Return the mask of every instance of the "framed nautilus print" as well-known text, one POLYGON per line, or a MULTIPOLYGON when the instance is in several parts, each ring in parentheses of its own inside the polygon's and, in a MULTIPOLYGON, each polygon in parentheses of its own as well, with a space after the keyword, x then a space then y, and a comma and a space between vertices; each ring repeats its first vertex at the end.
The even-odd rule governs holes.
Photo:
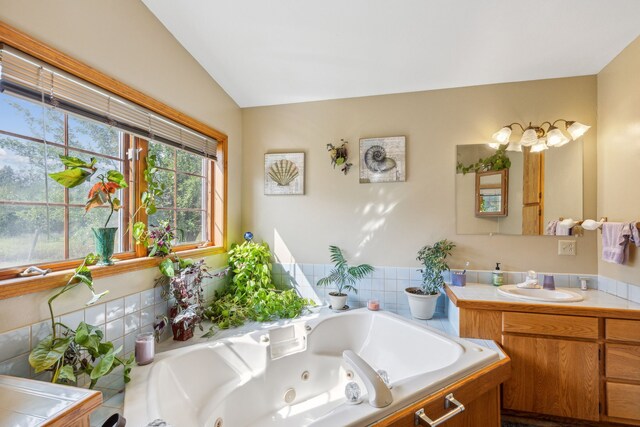
POLYGON ((264 195, 300 195, 304 194, 304 153, 276 153, 272 154, 265 154, 265 160, 264 195))
POLYGON ((373 138, 360 139, 360 171, 359 173, 360 183, 404 182, 406 177, 406 170, 405 147, 406 140, 405 136, 397 136, 393 137, 373 138))

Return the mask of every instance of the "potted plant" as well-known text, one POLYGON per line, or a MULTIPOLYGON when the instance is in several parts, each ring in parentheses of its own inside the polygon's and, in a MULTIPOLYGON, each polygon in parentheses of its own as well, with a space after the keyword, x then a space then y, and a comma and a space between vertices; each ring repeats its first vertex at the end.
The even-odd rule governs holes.
POLYGON ((431 246, 429 245, 425 246, 419 250, 417 258, 422 264, 423 268, 419 270, 422 274, 422 280, 423 282, 421 287, 410 287, 405 289, 405 294, 407 295, 412 316, 418 319, 431 319, 434 314, 438 297, 441 295, 440 290, 444 284, 442 273, 449 270, 446 260, 456 246, 444 238, 431 246))
POLYGON ((319 280, 317 286, 326 286, 335 285, 336 290, 329 293, 331 307, 336 310, 340 310, 346 307, 347 294, 342 291, 352 291, 357 294, 357 290, 355 286, 359 280, 361 280, 374 271, 373 267, 367 264, 363 264, 356 266, 349 266, 340 248, 332 245, 329 249, 331 255, 330 259, 335 265, 328 276, 319 280))
POLYGON ((232 276, 227 286, 220 292, 216 292, 216 298, 206 310, 205 315, 214 325, 205 336, 209 337, 215 334, 216 328, 223 329, 242 325, 247 319, 262 322, 285 318, 294 318, 299 316, 308 305, 315 305, 312 301, 301 297, 294 289, 276 289, 272 279, 271 252, 266 242, 259 243, 251 241, 253 237, 252 233, 248 232, 244 234, 246 241, 241 244, 233 244, 229 251, 228 268, 218 275, 231 274, 232 276))
MULTIPOLYGON (((103 227, 92 229, 94 235, 95 249, 98 256, 98 265, 113 265, 111 258, 113 254, 117 227, 107 227, 114 212, 122 209, 121 201, 115 196, 116 190, 128 187, 123 175, 118 170, 108 170, 105 174, 97 174, 98 182, 93 185, 89 191, 85 205, 85 212, 99 206, 109 204, 110 212, 103 227)), ((60 155, 60 159, 67 168, 62 171, 49 174, 51 178, 66 188, 74 188, 91 179, 97 172, 96 159, 92 158, 87 162, 76 157, 60 155)))
POLYGON ((95 294, 91 272, 87 266, 95 261, 95 256, 90 253, 76 270, 65 286, 48 300, 52 333, 41 341, 34 347, 29 356, 29 362, 37 374, 46 370, 52 373, 51 382, 76 385, 78 375, 85 372, 90 378, 89 388, 93 388, 99 379, 113 371, 117 367, 123 365, 125 383, 129 382, 129 375, 133 361, 133 355, 125 360, 117 355, 122 351, 122 346, 115 350, 113 343, 108 341, 103 342, 104 334, 100 328, 80 322, 75 330, 68 326, 55 320, 53 309, 53 302, 59 297, 80 284, 84 284, 91 291, 92 297, 87 305, 94 304, 109 291, 95 294))

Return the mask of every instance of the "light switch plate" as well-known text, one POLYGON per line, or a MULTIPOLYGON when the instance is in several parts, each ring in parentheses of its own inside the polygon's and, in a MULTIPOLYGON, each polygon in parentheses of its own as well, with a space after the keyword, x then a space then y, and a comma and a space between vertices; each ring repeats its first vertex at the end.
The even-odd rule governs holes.
POLYGON ((575 256, 576 254, 576 250, 577 242, 573 240, 559 240, 558 243, 558 255, 569 256, 575 256))

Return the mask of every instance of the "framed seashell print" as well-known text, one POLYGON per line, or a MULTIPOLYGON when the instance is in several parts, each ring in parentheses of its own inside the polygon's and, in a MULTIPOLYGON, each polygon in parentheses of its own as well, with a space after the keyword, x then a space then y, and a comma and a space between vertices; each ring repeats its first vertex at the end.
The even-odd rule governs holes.
POLYGON ((264 195, 300 195, 304 194, 304 153, 275 153, 271 154, 265 154, 265 167, 264 190, 264 195))
POLYGON ((406 171, 405 148, 406 139, 403 135, 394 137, 372 138, 360 139, 360 169, 359 171, 360 183, 404 182, 406 177, 406 171))

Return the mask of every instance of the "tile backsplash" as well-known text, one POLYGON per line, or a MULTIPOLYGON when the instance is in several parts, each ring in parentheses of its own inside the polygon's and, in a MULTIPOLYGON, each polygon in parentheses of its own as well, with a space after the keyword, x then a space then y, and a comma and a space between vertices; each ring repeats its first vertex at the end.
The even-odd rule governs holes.
MULTIPOLYGON (((358 294, 350 292, 347 304, 352 308, 365 307, 369 299, 378 299, 382 308, 404 316, 409 316, 409 308, 407 298, 404 294, 404 289, 408 287, 419 287, 423 281, 419 268, 380 266, 374 266, 375 271, 357 284, 358 294)), ((334 266, 330 264, 274 264, 273 275, 275 284, 281 287, 294 286, 303 297, 312 299, 320 304, 328 303, 328 293, 335 289, 331 287, 320 287, 316 285, 321 278, 327 276, 334 266)), ((556 286, 580 288, 580 277, 587 278, 588 288, 593 289, 599 289, 599 280, 597 275, 572 274, 537 273, 539 282, 542 283, 544 274, 553 274, 556 286)), ((482 270, 467 270, 467 283, 491 284, 492 276, 492 271, 482 270)), ((516 284, 524 281, 527 272, 513 272, 505 271, 505 284, 516 284)), ((442 295, 438 301, 436 313, 447 315, 446 296, 442 295)), ((446 272, 442 275, 447 283, 450 279, 450 273, 446 272)))
MULTIPOLYGON (((135 337, 139 333, 152 331, 154 319, 161 314, 167 314, 168 304, 162 297, 160 288, 152 288, 144 291, 59 316, 58 320, 72 328, 82 321, 101 328, 107 339, 113 341, 116 346, 123 345, 123 355, 128 357, 134 351, 135 337)), ((404 288, 421 285, 421 275, 417 268, 377 266, 375 271, 357 284, 358 294, 349 293, 348 305, 352 308, 365 307, 369 299, 378 299, 383 309, 410 317, 409 307, 404 288)), ((46 379, 46 374, 35 375, 28 362, 28 354, 35 345, 50 333, 51 327, 49 321, 43 321, 0 334, 0 373, 30 378, 46 379)), ((329 294, 334 288, 316 286, 318 280, 328 275, 333 266, 329 264, 288 264, 274 263, 273 268, 273 279, 278 288, 293 287, 304 297, 312 299, 319 304, 327 303, 329 294)), ((579 288, 581 277, 587 277, 589 288, 599 290, 640 304, 640 286, 617 281, 603 276, 574 274, 554 274, 556 286, 579 288)), ((481 270, 467 270, 467 279, 469 283, 491 284, 491 271, 481 270)), ((204 285, 205 300, 212 301, 215 290, 223 286, 227 278, 214 278, 204 285)), ((523 281, 526 273, 505 271, 505 284, 515 284, 523 281)), ((437 316, 441 319, 447 316, 448 299, 444 295, 439 298, 436 310, 437 316)), ((445 281, 449 282, 449 272, 444 274, 445 281)), ((541 282, 542 275, 552 273, 538 273, 541 282)))
MULTIPOLYGON (((123 346, 122 356, 128 357, 134 350, 136 334, 153 331, 153 323, 157 315, 168 313, 168 302, 163 299, 160 287, 150 289, 100 304, 93 305, 80 310, 59 315, 56 319, 74 330, 82 321, 102 329, 106 339, 113 342, 115 347, 123 346)), ((43 339, 51 333, 51 321, 47 320, 0 334, 0 374, 5 374, 28 378, 47 379, 48 373, 35 374, 28 361, 29 352, 43 339)), ((223 286, 227 279, 223 277, 207 281, 203 286, 205 299, 210 302, 213 298, 215 291, 223 286)), ((170 335, 170 327, 165 334, 170 335)))

